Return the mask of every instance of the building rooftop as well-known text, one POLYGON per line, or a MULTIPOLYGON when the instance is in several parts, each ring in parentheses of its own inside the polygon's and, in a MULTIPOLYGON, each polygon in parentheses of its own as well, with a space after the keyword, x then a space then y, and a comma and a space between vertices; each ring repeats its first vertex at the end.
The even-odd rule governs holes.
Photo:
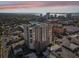
POLYGON ((63 30, 65 29, 61 28, 56 27, 58 28, 53 28, 53 32, 59 33, 63 33, 65 31, 63 30))
POLYGON ((61 46, 56 44, 57 45, 55 45, 50 48, 52 51, 56 51, 57 49, 61 48, 61 46))
POLYGON ((20 54, 23 50, 20 48, 16 49, 14 49, 14 53, 15 55, 20 52, 20 54))
POLYGON ((36 54, 34 53, 29 53, 30 54, 23 56, 27 58, 27 57, 30 58, 37 58, 36 54))
POLYGON ((79 48, 79 46, 75 44, 71 43, 69 47, 71 50, 76 50, 74 49, 79 48))
POLYGON ((69 26, 67 26, 63 27, 67 29, 67 32, 72 33, 78 32, 79 31, 79 27, 69 26))

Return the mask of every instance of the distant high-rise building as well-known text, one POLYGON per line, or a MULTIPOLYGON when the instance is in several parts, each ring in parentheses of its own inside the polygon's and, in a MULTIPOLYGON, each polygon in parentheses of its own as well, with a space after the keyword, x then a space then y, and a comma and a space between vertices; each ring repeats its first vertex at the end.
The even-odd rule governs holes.
POLYGON ((46 15, 46 19, 49 19, 50 17, 50 13, 47 13, 46 15))
POLYGON ((68 17, 66 18, 70 20, 71 18, 71 13, 68 13, 66 17, 68 17))

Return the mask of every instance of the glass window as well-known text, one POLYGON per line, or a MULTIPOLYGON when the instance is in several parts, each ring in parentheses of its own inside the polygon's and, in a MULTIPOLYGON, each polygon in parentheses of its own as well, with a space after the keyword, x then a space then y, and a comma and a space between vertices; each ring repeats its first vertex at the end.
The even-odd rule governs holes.
POLYGON ((32 43, 32 39, 30 39, 30 43, 32 43))

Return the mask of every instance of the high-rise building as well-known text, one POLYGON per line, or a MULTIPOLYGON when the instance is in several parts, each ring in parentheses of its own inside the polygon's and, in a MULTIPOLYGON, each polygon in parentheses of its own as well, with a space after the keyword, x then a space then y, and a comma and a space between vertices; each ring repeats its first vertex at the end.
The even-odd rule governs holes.
POLYGON ((27 46, 29 46, 29 32, 30 30, 29 29, 31 25, 29 23, 28 25, 26 24, 21 25, 23 26, 24 34, 25 35, 23 35, 27 46))
POLYGON ((26 44, 32 49, 36 49, 37 51, 41 51, 45 48, 51 43, 52 35, 52 26, 51 26, 47 23, 42 23, 38 24, 34 25, 34 26, 29 24, 27 25, 23 25, 24 27, 24 37, 26 40, 26 44))
POLYGON ((34 44, 37 45, 34 47, 39 47, 37 46, 40 45, 39 48, 42 49, 46 47, 50 42, 49 37, 49 31, 48 24, 44 23, 40 24, 35 27, 35 41, 39 43, 37 43, 38 45, 34 44))

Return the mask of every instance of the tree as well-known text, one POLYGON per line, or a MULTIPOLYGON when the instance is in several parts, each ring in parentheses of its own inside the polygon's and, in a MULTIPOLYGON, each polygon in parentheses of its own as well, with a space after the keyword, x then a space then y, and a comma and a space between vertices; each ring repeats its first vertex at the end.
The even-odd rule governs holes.
POLYGON ((0 26, 0 34, 1 36, 4 29, 0 26))

